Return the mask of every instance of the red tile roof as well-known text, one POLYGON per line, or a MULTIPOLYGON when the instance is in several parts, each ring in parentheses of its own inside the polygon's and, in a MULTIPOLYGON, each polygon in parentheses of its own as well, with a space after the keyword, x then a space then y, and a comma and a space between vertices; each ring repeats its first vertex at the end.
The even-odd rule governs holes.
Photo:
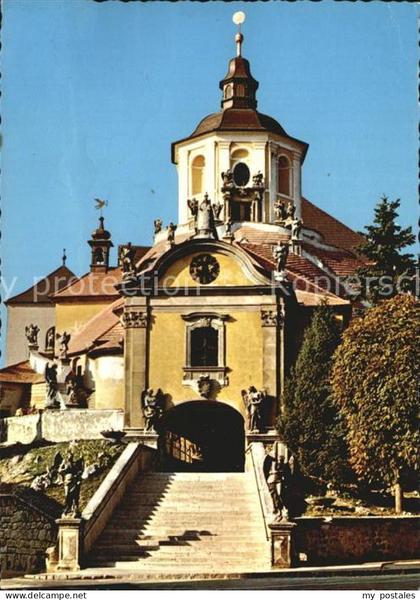
POLYGON ((19 383, 30 384, 41 383, 45 381, 44 375, 35 372, 32 368, 29 361, 24 361, 22 362, 8 366, 0 370, 0 382, 9 383, 19 383))
POLYGON ((107 272, 97 271, 87 273, 75 282, 66 287, 54 295, 53 299, 58 302, 75 299, 86 298, 107 298, 111 299, 119 297, 119 293, 114 286, 121 282, 122 276, 121 268, 115 267, 109 269, 107 272))
POLYGON ((327 267, 339 276, 347 276, 355 273, 356 269, 364 264, 362 260, 349 251, 345 250, 341 250, 333 251, 322 249, 307 243, 303 243, 302 245, 305 251, 317 258, 327 267))
POLYGON ((77 280, 76 275, 69 269, 63 265, 51 273, 23 292, 12 297, 4 303, 8 305, 18 304, 47 303, 51 304, 53 303, 50 296, 77 280))
POLYGON ((325 242, 339 248, 343 248, 351 251, 363 241, 363 237, 315 205, 305 198, 302 198, 302 219, 305 227, 318 231, 323 237, 325 242))
POLYGON ((69 345, 69 355, 85 353, 100 344, 100 340, 105 339, 104 343, 111 340, 106 337, 115 326, 119 324, 119 316, 115 313, 124 306, 124 298, 119 298, 107 306, 100 312, 87 322, 76 334, 72 335, 69 345))

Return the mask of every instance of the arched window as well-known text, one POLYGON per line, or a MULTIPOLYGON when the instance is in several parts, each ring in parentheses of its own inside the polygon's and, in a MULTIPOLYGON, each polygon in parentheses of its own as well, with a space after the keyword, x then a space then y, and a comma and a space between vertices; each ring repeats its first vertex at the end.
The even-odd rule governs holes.
POLYGON ((224 93, 224 98, 227 99, 231 98, 233 95, 233 85, 231 84, 229 84, 225 86, 224 93))
POLYGON ((191 331, 191 367, 209 367, 218 366, 218 361, 219 345, 218 343, 219 331, 211 327, 199 327, 191 331))
POLYGON ((105 263, 105 259, 103 249, 99 247, 95 249, 93 256, 94 260, 94 264, 98 265, 102 265, 105 263))
POLYGON ((285 195, 290 196, 290 178, 291 172, 290 163, 287 157, 281 155, 278 160, 277 171, 277 192, 285 195))
POLYGON ((192 179, 192 195, 200 194, 203 193, 204 173, 205 165, 205 161, 204 157, 200 155, 200 156, 195 157, 192 163, 192 171, 191 175, 192 179))

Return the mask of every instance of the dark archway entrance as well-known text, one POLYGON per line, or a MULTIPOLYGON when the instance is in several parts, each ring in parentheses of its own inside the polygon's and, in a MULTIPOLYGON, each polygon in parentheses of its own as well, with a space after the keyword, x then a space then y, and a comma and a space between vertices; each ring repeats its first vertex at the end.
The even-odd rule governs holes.
POLYGON ((244 420, 240 413, 228 405, 215 401, 198 400, 184 403, 169 409, 160 421, 159 435, 160 469, 165 472, 188 471, 215 472, 240 472, 244 470, 245 439, 244 420))

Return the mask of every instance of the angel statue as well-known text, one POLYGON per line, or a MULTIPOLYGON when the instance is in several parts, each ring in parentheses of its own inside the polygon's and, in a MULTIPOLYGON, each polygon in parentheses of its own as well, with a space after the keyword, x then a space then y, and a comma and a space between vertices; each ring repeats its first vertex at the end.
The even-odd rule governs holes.
POLYGON ((280 200, 276 200, 276 201, 273 206, 274 210, 275 218, 276 222, 281 222, 285 220, 286 218, 286 211, 285 204, 280 200))
POLYGON ((37 346, 38 342, 37 340, 39 331, 40 331, 39 327, 35 324, 31 324, 25 327, 25 335, 30 346, 37 346))
POLYGON ((289 220, 293 220, 295 219, 296 207, 293 202, 289 202, 287 208, 287 210, 286 215, 289 220))
POLYGON ((149 388, 144 391, 141 396, 141 407, 145 422, 144 431, 151 433, 156 433, 156 426, 163 413, 163 394, 160 387, 155 394, 153 389, 149 388))
POLYGON ((223 207, 221 203, 213 203, 212 206, 213 210, 214 218, 216 221, 219 221, 220 215, 223 207))
POLYGON ((57 378, 57 365, 53 363, 50 367, 50 362, 47 362, 45 368, 44 372, 46 385, 46 397, 45 408, 56 408, 60 405, 57 400, 58 385, 57 378))
POLYGON ((266 397, 266 393, 263 391, 258 391, 255 386, 251 386, 246 390, 242 390, 242 395, 248 414, 248 430, 252 433, 262 433, 262 406, 266 397))
POLYGON ((187 199, 187 204, 190 210, 191 216, 195 218, 193 219, 196 219, 198 212, 198 200, 195 198, 191 199, 187 199))

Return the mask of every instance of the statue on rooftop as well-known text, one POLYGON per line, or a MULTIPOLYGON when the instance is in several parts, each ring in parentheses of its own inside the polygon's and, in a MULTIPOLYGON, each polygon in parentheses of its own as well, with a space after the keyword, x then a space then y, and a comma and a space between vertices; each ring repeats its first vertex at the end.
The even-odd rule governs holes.
POLYGON ((285 205, 282 201, 278 199, 273 205, 275 217, 275 221, 277 222, 281 222, 285 220, 287 215, 286 214, 286 210, 285 205))
POLYGON ((162 229, 163 224, 161 219, 159 218, 154 220, 154 231, 155 235, 159 233, 162 229))
POLYGON ((276 271, 280 273, 284 271, 286 267, 287 260, 289 253, 289 244, 282 242, 278 242, 276 246, 273 247, 273 256, 276 261, 276 271))
POLYGON ((58 334, 56 336, 59 341, 59 358, 62 359, 67 359, 68 355, 68 347, 71 336, 70 334, 65 331, 61 334, 56 333, 58 334))
POLYGON ((131 242, 127 242, 129 243, 121 248, 120 257, 121 265, 123 273, 123 278, 127 278, 135 273, 135 250, 132 246, 131 242))
POLYGON ((233 173, 231 169, 229 169, 225 172, 222 172, 221 175, 223 183, 223 188, 230 187, 234 187, 235 183, 234 185, 233 173))
POLYGON ((199 204, 197 218, 197 224, 196 229, 198 234, 202 234, 204 238, 212 236, 214 239, 218 239, 217 233, 215 225, 215 219, 214 206, 211 202, 207 193, 206 193, 201 203, 199 204))
POLYGON ((302 228, 303 223, 302 220, 298 219, 294 219, 292 222, 291 227, 291 239, 294 240, 300 240, 300 236, 302 228))
POLYGON ((263 175, 260 170, 253 177, 253 187, 257 187, 260 188, 264 186, 263 179, 263 175))
POLYGON ((163 413, 163 394, 160 387, 155 394, 153 389, 149 388, 142 393, 141 398, 141 407, 145 422, 144 431, 150 433, 156 433, 157 424, 163 413))
POLYGON ((171 246, 175 244, 175 232, 177 228, 178 227, 171 222, 170 222, 167 228, 167 240, 171 246))
POLYGON ((35 324, 31 324, 25 327, 25 335, 27 339, 29 346, 38 346, 38 335, 40 330, 38 326, 35 324))
POLYGON ((286 215, 287 219, 292 220, 296 219, 295 218, 296 207, 293 202, 289 202, 289 203, 287 207, 286 215))

